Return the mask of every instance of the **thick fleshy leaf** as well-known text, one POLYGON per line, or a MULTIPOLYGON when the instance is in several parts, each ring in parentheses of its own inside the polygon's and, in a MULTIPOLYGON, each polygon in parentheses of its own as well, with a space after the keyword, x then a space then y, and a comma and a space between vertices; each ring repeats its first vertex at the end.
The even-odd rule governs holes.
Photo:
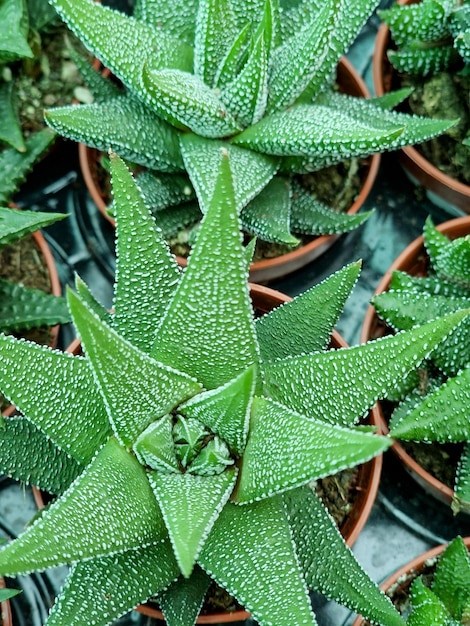
POLYGON ((453 297, 462 298, 469 297, 469 291, 464 287, 443 280, 434 275, 428 276, 413 276, 401 271, 395 270, 392 274, 389 289, 393 291, 408 291, 415 290, 419 292, 429 293, 432 295, 439 295, 449 297, 453 297))
POLYGON ((74 105, 54 108, 45 111, 45 120, 51 127, 63 136, 105 152, 111 150, 130 161, 150 168, 168 172, 183 170, 183 165, 176 131, 147 107, 133 97, 120 96, 103 103, 96 103, 85 105, 74 105))
POLYGON ((384 594, 364 571, 341 535, 336 524, 326 509, 309 486, 290 491, 282 495, 296 547, 296 551, 309 588, 324 595, 329 598, 375 622, 388 626, 404 626, 404 621, 393 606, 389 598, 384 594), (333 552, 335 556, 333 561, 329 558, 333 552))
POLYGON ((267 59, 271 61, 272 57, 273 51, 282 44, 281 21, 281 12, 279 0, 265 0, 264 5, 264 10, 262 14, 262 18, 259 24, 256 32, 255 41, 262 32, 266 47, 267 59))
POLYGON ((65 324, 71 321, 70 316, 65 299, 39 290, 26 287, 19 283, 12 283, 0 279, 0 329, 4 332, 15 332, 43 326, 53 326, 57 324, 65 324))
POLYGON ((229 503, 224 508, 206 542, 199 559, 199 564, 223 587, 229 591, 253 616, 261 626, 315 626, 316 621, 312 613, 307 590, 300 571, 287 519, 280 498, 275 498, 244 506, 240 506, 229 503))
POLYGON ((211 582, 210 578, 200 567, 196 566, 188 580, 182 576, 165 590, 158 594, 158 600, 166 621, 167 626, 194 626, 196 619, 199 614, 207 590, 211 582))
POLYGON ((181 136, 181 149, 186 169, 195 188, 202 212, 206 212, 215 190, 215 183, 220 165, 220 155, 221 149, 226 149, 228 153, 234 188, 237 211, 239 211, 263 189, 276 173, 278 166, 277 159, 219 141, 209 140, 190 133, 181 136))
POLYGON ((7 144, 19 152, 24 152, 26 149, 18 115, 17 104, 14 93, 14 81, 9 81, 0 85, 0 142, 7 144))
POLYGON ((142 465, 164 472, 180 472, 178 460, 176 456, 172 430, 173 429, 172 416, 168 415, 157 421, 151 423, 139 436, 135 442, 133 448, 137 458, 142 465))
POLYGON ((452 504, 452 509, 455 515, 461 511, 470 512, 470 444, 468 443, 464 446, 464 450, 458 464, 452 504))
POLYGON ((187 202, 195 200, 196 196, 189 179, 185 174, 168 174, 146 170, 136 175, 136 182, 144 198, 146 203, 154 216, 160 211, 168 207, 174 207, 187 202))
POLYGON ((253 315, 248 292, 247 271, 235 203, 229 162, 226 152, 222 157, 219 174, 213 197, 198 233, 197 243, 188 260, 188 265, 158 330, 158 337, 152 352, 155 359, 196 377, 206 389, 214 389, 233 379, 257 360, 253 315), (219 228, 223 222, 224 229, 219 228))
POLYGON ((89 309, 93 311, 103 322, 110 325, 112 324, 113 314, 108 311, 103 305, 98 302, 84 281, 76 274, 75 281, 75 287, 79 296, 89 309))
POLYGON ((79 462, 85 464, 93 457, 96 451, 107 439, 111 431, 103 402, 96 392, 96 388, 89 363, 82 358, 50 349, 31 342, 19 341, 12 336, 0 336, 0 389, 14 405, 59 446, 79 462), (24 385, 24 380, 28 380, 28 386, 24 385))
POLYGON ((433 392, 425 396, 423 400, 402 418, 391 430, 391 436, 401 439, 430 442, 437 441, 441 443, 470 441, 470 432, 468 414, 470 403, 470 366, 458 373, 456 377, 450 378, 433 392))
POLYGON ((452 624, 451 620, 451 616, 439 598, 427 587, 424 584, 421 577, 413 581, 410 592, 410 596, 412 604, 412 611, 407 620, 407 626, 429 626, 433 624, 452 624))
POLYGON ((144 66, 142 80, 149 102, 158 115, 177 128, 184 130, 188 129, 204 137, 215 138, 233 135, 240 130, 240 126, 214 91, 203 82, 201 78, 192 74, 178 70, 165 69, 156 71, 144 66))
POLYGON ((20 210, 7 207, 0 207, 0 247, 10 244, 22 238, 28 234, 52 224, 59 220, 64 219, 68 215, 61 213, 54 213, 24 210, 20 210))
POLYGON ((192 66, 193 56, 191 47, 178 39, 164 33, 161 29, 157 30, 146 24, 100 3, 96 3, 92 0, 50 0, 58 13, 70 28, 96 57, 107 67, 132 91, 146 96, 141 87, 142 66, 149 61, 154 69, 162 67, 173 68, 190 71, 192 66))
POLYGON ((0 572, 4 575, 11 576, 45 568, 113 554, 158 543, 166 534, 164 523, 143 467, 113 439, 110 439, 84 471, 61 497, 52 503, 44 514, 38 518, 23 534, 0 551, 0 572))
POLYGON ((434 39, 439 39, 445 35, 447 30, 446 23, 447 16, 443 2, 431 0, 427 0, 424 2, 407 6, 395 6, 390 9, 384 9, 379 11, 380 19, 389 26, 393 39, 397 46, 401 47, 410 41, 418 40, 425 41, 431 41, 434 39))
POLYGON ((156 361, 130 343, 100 319, 82 303, 78 296, 69 289, 68 294, 69 305, 75 325, 80 336, 98 388, 108 410, 109 418, 115 433, 126 445, 132 444, 138 436, 149 424, 168 413, 181 402, 189 398, 201 389, 197 381, 185 374, 156 361))
POLYGON ((0 10, 0 19, 2 24, 2 28, 0 40, 0 62, 3 64, 18 60, 22 58, 33 58, 33 53, 28 43, 28 36, 29 22, 27 6, 25 0, 4 0, 1 5, 0 10))
POLYGON ((470 289, 470 235, 454 241, 449 245, 439 255, 434 264, 434 269, 438 275, 444 277, 445 279, 464 286, 470 289))
POLYGON ((0 473, 34 486, 53 494, 61 494, 79 474, 83 469, 82 465, 53 443, 51 439, 31 422, 23 417, 19 416, 1 419, 0 430, 0 473))
POLYGON ((220 88, 232 82, 236 77, 239 72, 241 66, 244 59, 248 53, 248 45, 251 32, 251 24, 247 23, 239 32, 230 46, 220 64, 215 77, 215 85, 220 88))
POLYGON ((75 564, 72 568, 61 592, 46 622, 47 626, 78 626, 83 623, 83 615, 96 626, 106 626, 152 596, 172 582, 178 574, 178 568, 174 558, 169 540, 167 539, 154 546, 138 548, 108 557, 96 558, 75 564))
POLYGON ((297 297, 291 302, 282 305, 256 320, 256 330, 262 361, 268 361, 324 350, 328 345, 332 331, 359 275, 361 264, 357 262, 345 267, 297 297))
POLYGON ((251 416, 251 426, 240 472, 239 480, 233 498, 236 502, 244 503, 268 497, 306 484, 315 479, 331 475, 341 470, 369 460, 391 446, 391 440, 373 434, 332 425, 305 417, 269 399, 257 397, 253 400, 251 416))
POLYGON ((435 571, 432 584, 432 590, 443 602, 448 610, 455 619, 460 620, 464 611, 470 600, 470 561, 468 551, 461 537, 456 537, 447 547, 444 552, 440 555, 435 571))
POLYGON ((161 231, 164 238, 167 240, 174 238, 185 243, 191 242, 191 233, 185 233, 184 230, 189 231, 192 227, 196 227, 202 216, 199 206, 197 202, 189 202, 157 211, 154 215, 156 224, 161 231))
POLYGON ((403 379, 407 372, 412 371, 469 314, 465 311, 460 311, 406 332, 369 342, 363 345, 321 353, 284 359, 264 365, 265 379, 265 394, 308 416, 334 424, 351 425, 359 421, 379 398, 386 397, 389 389, 393 390, 403 379))
POLYGON ((255 367, 250 367, 236 378, 223 386, 197 395, 179 407, 179 412, 186 417, 196 418, 225 441, 233 452, 240 454, 244 448, 248 430, 251 401, 254 393, 255 379, 255 367))
POLYGON ((149 473, 149 479, 162 513, 180 570, 186 578, 192 573, 196 560, 210 531, 232 492, 238 473, 236 469, 228 469, 219 474, 210 476, 200 476, 187 473, 165 473, 156 471, 149 473))
POLYGON ((194 42, 194 31, 198 4, 198 0, 159 0, 159 2, 154 2, 154 0, 136 0, 133 15, 146 24, 154 28, 162 29, 166 32, 184 42, 192 46, 194 42))
POLYGON ((90 63, 90 60, 80 53, 71 45, 68 50, 71 59, 78 69, 85 85, 91 94, 94 102, 105 102, 110 99, 113 99, 124 94, 123 88, 107 76, 100 70, 96 69, 94 65, 90 63))
POLYGON ((426 251, 430 259, 431 264, 433 266, 439 254, 448 246, 450 242, 449 238, 435 227, 432 219, 429 215, 425 221, 423 228, 423 238, 426 251))
POLYGON ((235 19, 230 0, 199 0, 199 4, 196 19, 196 25, 194 47, 194 72, 211 88, 215 86, 215 80, 218 68, 227 51, 228 47, 235 36, 237 31, 235 19))
POLYGON ((131 343, 145 352, 149 352, 153 344, 157 327, 176 286, 181 276, 180 270, 166 243, 156 227, 155 223, 129 170, 122 160, 115 155, 111 155, 110 161, 114 202, 114 211, 117 218, 116 239, 116 254, 117 258, 114 303, 113 328, 131 343), (129 246, 131 240, 133 245, 129 246))

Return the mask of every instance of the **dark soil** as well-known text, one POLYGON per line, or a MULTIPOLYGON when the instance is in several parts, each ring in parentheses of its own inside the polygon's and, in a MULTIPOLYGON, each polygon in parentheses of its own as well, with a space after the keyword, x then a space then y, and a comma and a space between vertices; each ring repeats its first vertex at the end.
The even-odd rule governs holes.
POLYGON ((338 526, 340 528, 353 507, 358 494, 357 485, 359 470, 358 466, 354 468, 344 470, 334 475, 322 479, 317 482, 315 490, 317 494, 322 500, 338 526))

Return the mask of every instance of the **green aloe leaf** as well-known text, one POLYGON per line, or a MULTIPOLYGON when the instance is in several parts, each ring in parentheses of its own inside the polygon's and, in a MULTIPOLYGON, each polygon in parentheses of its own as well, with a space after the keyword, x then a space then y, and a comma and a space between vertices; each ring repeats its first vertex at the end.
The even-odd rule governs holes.
POLYGON ((0 426, 0 473, 34 486, 53 494, 61 494, 79 474, 84 467, 68 454, 53 443, 47 435, 26 418, 20 416, 2 419, 0 426))
POLYGON ((188 579, 181 577, 166 589, 162 592, 158 594, 158 601, 164 615, 167 626, 194 626, 198 615, 202 606, 206 592, 211 582, 210 578, 200 567, 196 566, 188 579))
POLYGON ((6 82, 0 85, 0 142, 7 144, 16 150, 22 152, 26 150, 25 144, 18 115, 18 109, 14 91, 14 81, 6 82))
POLYGON ((422 401, 396 423, 390 433, 391 436, 401 439, 430 442, 437 441, 441 443, 469 441, 468 408, 470 404, 470 365, 457 374, 454 378, 450 378, 433 392, 425 396, 422 401))
POLYGON ((290 231, 290 212, 291 208, 290 187, 289 181, 282 177, 274 177, 266 186, 241 212, 241 219, 243 230, 267 242, 277 242, 292 246, 297 246, 300 242, 290 231))
POLYGON ((104 404, 96 393, 96 388, 89 363, 82 358, 59 352, 31 342, 20 341, 11 336, 0 336, 0 357, 2 364, 2 371, 0 377, 0 389, 16 407, 59 446, 79 462, 85 464, 91 460, 100 446, 105 442, 110 433, 110 429, 104 404), (63 402, 63 394, 67 395, 68 403, 63 402), (44 394, 46 381, 49 392, 44 394), (23 386, 25 380, 29 381, 27 387, 23 386))
POLYGON ((297 99, 307 87, 321 67, 329 47, 333 30, 337 27, 338 13, 342 0, 328 0, 313 20, 285 42, 273 53, 272 68, 269 84, 268 112, 273 113, 283 110, 297 99))
POLYGON ((228 469, 219 474, 210 476, 200 476, 187 473, 166 473, 155 471, 149 474, 149 479, 162 513, 174 551, 178 565, 183 575, 188 578, 192 572, 197 558, 211 529, 231 494, 237 477, 237 469, 228 469))
POLYGON ((243 61, 248 53, 249 36, 251 35, 251 24, 247 22, 237 35, 227 51, 219 66, 214 80, 217 87, 220 88, 232 82, 238 74, 243 61))
POLYGON ((424 584, 420 576, 412 584, 410 593, 412 605, 412 611, 407 621, 407 626, 428 626, 432 624, 452 624, 451 620, 451 616, 439 598, 427 587, 424 584))
POLYGON ((78 294, 87 307, 91 310, 104 322, 109 325, 112 325, 113 315, 103 306, 99 303, 93 295, 84 281, 77 275, 75 278, 75 286, 78 294))
POLYGON ((51 3, 68 26, 96 57, 107 67, 134 93, 144 94, 141 85, 142 66, 150 61, 153 68, 167 67, 190 71, 192 67, 193 56, 191 47, 176 38, 166 34, 161 30, 156 30, 144 23, 99 3, 91 3, 86 0, 51 0, 51 3), (115 46, 118 39, 119 45, 115 46))
POLYGON ((158 212, 169 207, 174 207, 187 202, 195 200, 196 196, 194 190, 188 177, 184 174, 168 174, 145 170, 135 176, 139 188, 146 202, 154 216, 158 212))
POLYGON ((432 266, 434 265, 439 254, 449 245, 450 241, 447 236, 436 228, 431 217, 428 216, 425 221, 423 228, 423 236, 424 244, 432 266))
POLYGON ((154 215, 156 224, 161 231, 163 236, 167 241, 175 237, 179 241, 181 236, 186 243, 184 230, 189 229, 197 224, 201 220, 202 216, 199 206, 196 202, 189 202, 157 211, 154 215))
POLYGON ((240 506, 229 503, 223 509, 206 542, 199 559, 199 565, 246 608, 261 625, 291 626, 298 623, 307 626, 316 626, 316 621, 312 613, 306 586, 302 578, 289 527, 280 498, 274 498, 244 506, 240 506), (273 596, 277 600, 273 604, 273 596), (227 560, 227 554, 232 556, 227 560), (237 564, 235 569, 233 563, 237 564))
POLYGON ((141 464, 163 472, 179 472, 180 468, 178 460, 176 456, 173 435, 173 425, 171 415, 167 415, 160 419, 151 423, 139 436, 133 445, 133 449, 137 458, 141 464))
POLYGON ((273 51, 282 44, 281 21, 281 13, 279 0, 265 0, 264 5, 264 9, 261 20, 256 31, 255 41, 259 35, 263 34, 264 40, 266 47, 268 60, 272 59, 273 51))
POLYGON ((78 68, 84 83, 92 95, 94 102, 105 102, 110 99, 123 95, 123 89, 114 81, 97 69, 90 62, 90 60, 78 52, 73 46, 69 46, 68 50, 71 59, 78 68))
POLYGON ((233 499, 237 502, 244 503, 271 496, 306 484, 312 480, 330 475, 368 460, 385 450, 391 445, 391 441, 373 434, 331 425, 296 413, 284 406, 266 398, 256 397, 252 403, 251 426, 238 482, 233 499))
POLYGON ((407 46, 397 51, 391 50, 386 53, 391 64, 398 72, 426 76, 434 74, 438 72, 447 70, 454 63, 458 60, 458 55, 453 46, 442 46, 435 48, 422 49, 418 43, 414 46, 407 46))
POLYGON ((54 502, 23 534, 0 551, 0 571, 2 575, 11 576, 31 571, 91 558, 111 555, 158 543, 166 534, 163 520, 143 467, 113 439, 110 439, 62 497, 54 502), (61 542, 56 541, 58 536, 62 538, 61 542))
POLYGON ((408 88, 403 88, 391 91, 386 93, 381 96, 377 96, 369 100, 374 105, 376 105, 383 109, 388 110, 392 109, 400 104, 404 101, 411 95, 413 91, 412 87, 408 88))
POLYGON ((68 215, 61 213, 56 213, 33 211, 21 210, 4 207, 0 207, 0 248, 4 246, 9 245, 22 238, 28 234, 52 224, 59 220, 64 219, 68 215))
POLYGON ((376 585, 364 571, 341 535, 336 524, 310 487, 304 487, 285 493, 283 498, 300 563, 310 589, 314 590, 373 621, 388 626, 404 626, 404 621, 393 606, 390 600, 376 585), (329 557, 332 552, 336 555, 333 563, 329 557))
POLYGON ((225 441, 233 452, 240 454, 244 450, 249 423, 250 408, 255 386, 255 368, 252 366, 233 380, 216 389, 199 394, 179 407, 179 412, 186 417, 196 418, 225 441))
POLYGON ((1 3, 0 10, 0 19, 2 26, 0 40, 0 62, 3 64, 18 60, 22 58, 33 58, 33 53, 28 43, 29 18, 25 0, 5 0, 1 3))
POLYGON ((16 190, 34 164, 45 152, 52 143, 56 135, 49 129, 44 129, 31 135, 26 141, 26 152, 19 152, 14 148, 5 149, 0 152, 0 170, 2 173, 0 184, 0 203, 5 203, 9 201, 12 195, 16 190))
POLYGON ((152 0, 136 0, 133 14, 137 19, 154 28, 162 29, 166 32, 191 46, 194 44, 194 34, 197 9, 199 4, 198 0, 160 0, 157 4, 152 0))
POLYGON ((188 260, 188 265, 176 290, 158 332, 158 339, 151 354, 154 358, 197 377, 206 389, 213 389, 228 382, 257 361, 254 327, 247 283, 247 268, 241 239, 228 155, 223 153, 214 194, 198 233, 197 244, 188 260), (225 224, 223 231, 219 227, 220 223, 225 224), (199 358, 200 353, 205 355, 203 360, 199 358))
POLYGON ((57 324, 68 324, 71 320, 65 299, 36 289, 26 287, 21 284, 13 283, 0 279, 0 328, 2 332, 15 332, 43 326, 47 327, 57 324))
POLYGON ((383 9, 378 12, 380 19, 388 25, 391 31, 393 39, 397 46, 401 47, 411 40, 429 41, 441 38, 447 31, 446 21, 447 15, 442 2, 431 0, 426 0, 423 2, 406 6, 396 6, 389 9, 383 9))
POLYGON ((470 444, 468 443, 464 446, 464 450, 458 464, 455 483, 453 500, 452 503, 452 509, 455 515, 461 511, 470 512, 470 444))
POLYGON ((408 292, 413 290, 424 293, 428 293, 432 295, 439 295, 447 297, 468 298, 469 293, 467 288, 443 280, 434 275, 422 277, 410 275, 406 272, 395 270, 392 274, 389 289, 396 292, 401 291, 408 292))
POLYGON ((384 397, 400 383, 407 372, 415 369, 450 332, 468 315, 467 311, 459 311, 404 333, 369 342, 363 345, 321 353, 290 358, 264 364, 265 380, 265 392, 271 397, 306 415, 335 424, 347 426, 356 423, 378 399, 384 397), (301 395, 293 394, 292 389, 302 389, 301 395), (338 389, 343 389, 343 394, 338 394, 338 389))
POLYGON ((4 602, 21 593, 22 591, 23 590, 15 589, 2 589, 4 588, 0 589, 0 603, 4 602))
POLYGON ((47 626, 61 626, 81 623, 83 616, 93 616, 94 626, 106 626, 155 594, 172 582, 178 574, 178 568, 174 558, 169 540, 166 539, 154 546, 133 549, 120 554, 79 562, 72 567, 63 589, 51 611, 47 621, 47 626))
POLYGON ((196 26, 194 46, 194 70, 196 75, 201 78, 203 82, 211 88, 215 86, 215 80, 218 68, 227 51, 229 45, 237 33, 235 18, 230 0, 200 0, 196 17, 196 26))
POLYGON ((256 330, 262 361, 269 361, 324 350, 328 345, 332 331, 359 275, 361 264, 357 262, 346 266, 323 281, 297 297, 292 302, 284 304, 256 320, 256 330))
POLYGON ((193 184, 203 213, 205 213, 214 193, 218 170, 220 166, 220 157, 221 149, 226 149, 228 153, 234 188, 237 211, 239 211, 263 189, 274 176, 278 167, 278 160, 274 158, 219 141, 209 140, 190 133, 181 136, 181 150, 186 168, 193 184))
POLYGON ((65 137, 106 152, 111 150, 117 153, 123 158, 141 165, 166 172, 172 172, 184 169, 179 147, 178 135, 175 130, 147 107, 133 97, 120 96, 102 103, 95 103, 87 105, 75 105, 53 108, 45 111, 45 119, 48 125, 65 137))
POLYGON ((213 90, 204 83, 201 78, 192 74, 178 70, 165 69, 156 71, 144 65, 142 79, 145 90, 152 107, 158 115, 177 128, 184 130, 188 129, 204 137, 213 138, 228 136, 236 133, 240 130, 240 126, 222 101, 213 90))
POLYGON ((132 444, 140 433, 152 422, 168 413, 181 402, 189 398, 200 390, 199 383, 185 374, 156 361, 130 343, 96 316, 73 292, 68 290, 68 301, 74 322, 82 340, 86 355, 89 359, 98 386, 109 412, 109 417, 116 435, 127 445, 132 444))
POLYGON ((176 286, 181 276, 180 270, 166 243, 156 227, 155 223, 129 170, 122 160, 112 154, 110 160, 115 214, 117 218, 116 249, 116 271, 113 328, 134 345, 145 352, 150 352, 158 325, 176 286), (133 247, 129 247, 129 241, 133 241, 133 247))
POLYGON ((292 186, 293 191, 292 197, 290 217, 291 225, 291 230, 297 233, 316 235, 325 235, 348 232, 359 226, 370 217, 372 211, 352 215, 336 211, 318 199, 311 193, 307 192, 298 184, 294 182, 292 186))
POLYGON ((461 537, 457 537, 451 541, 445 550, 440 556, 437 563, 432 584, 432 590, 442 601, 452 616, 457 620, 461 620, 464 611, 470 600, 470 561, 468 551, 461 537))

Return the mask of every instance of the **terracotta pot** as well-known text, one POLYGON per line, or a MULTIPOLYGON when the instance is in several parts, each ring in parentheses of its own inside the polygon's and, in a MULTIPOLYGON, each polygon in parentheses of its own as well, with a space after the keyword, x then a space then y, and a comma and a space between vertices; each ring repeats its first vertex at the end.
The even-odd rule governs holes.
MULTIPOLYGON (((445 174, 423 156, 413 146, 408 146, 400 150, 400 159, 405 171, 413 182, 424 187, 430 200, 435 204, 457 215, 464 213, 470 213, 470 186, 459 181, 445 174)), ((395 71, 387 59, 387 50, 393 46, 388 25, 382 24, 379 29, 376 38, 373 56, 373 79, 376 95, 380 96, 398 87, 394 82, 395 71)), ((398 0, 399 5, 416 3, 418 0, 398 0)))
MULTIPOLYGON (((13 625, 11 608, 9 599, 0 604, 0 624, 3 626, 11 626, 13 625)), ((3 578, 0 578, 0 589, 5 587, 5 583, 3 578)))
MULTIPOLYGON (((266 259, 252 263, 250 270, 250 280, 254 282, 266 282, 293 272, 303 267, 320 256, 330 248, 341 235, 323 235, 315 238, 307 244, 287 253, 271 259, 266 259)), ((107 215, 106 210, 107 203, 106 196, 101 187, 96 166, 101 154, 98 150, 79 144, 79 160, 82 174, 88 190, 93 200, 104 217, 114 225, 114 220, 107 215)), ((364 82, 351 63, 343 57, 338 66, 338 82, 341 86, 341 91, 351 95, 367 98, 370 94, 364 82)), ((380 154, 376 154, 368 158, 368 166, 362 182, 362 188, 347 213, 351 215, 356 214, 363 205, 371 190, 378 172, 380 161, 380 154)), ((177 257, 180 265, 186 266, 186 258, 177 257)))
MULTIPOLYGON (((405 248, 386 272, 375 291, 374 295, 387 291, 389 287, 393 271, 399 270, 415 276, 425 276, 427 272, 427 256, 422 235, 405 248)), ((407 452, 399 442, 395 441, 391 448, 401 461, 408 472, 415 480, 420 485, 440 501, 450 505, 454 494, 453 489, 444 484, 419 465, 407 452)), ((368 305, 361 332, 360 340, 362 344, 369 340, 384 336, 387 331, 387 325, 377 316, 374 306, 368 305)), ((448 221, 437 226, 438 230, 445 234, 452 240, 470 234, 470 215, 448 221)), ((379 401, 377 408, 379 415, 380 428, 384 434, 389 433, 388 425, 379 401)))
MULTIPOLYGON (((382 583, 380 587, 384 592, 391 591, 395 586, 397 590, 405 588, 410 581, 419 576, 424 568, 429 565, 432 566, 432 562, 444 551, 448 544, 441 544, 421 554, 397 570, 382 583)), ((364 621, 363 616, 358 616, 351 626, 362 626, 369 623, 364 621)), ((467 549, 470 549, 470 536, 463 539, 467 549)))

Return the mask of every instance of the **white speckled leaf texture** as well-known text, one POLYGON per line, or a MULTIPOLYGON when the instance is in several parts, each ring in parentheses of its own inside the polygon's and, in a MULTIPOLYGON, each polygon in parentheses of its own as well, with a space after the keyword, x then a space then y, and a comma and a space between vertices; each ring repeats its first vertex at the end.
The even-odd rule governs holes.
POLYGON ((178 580, 162 592, 158 594, 158 600, 166 620, 167 626, 194 626, 205 596, 207 590, 211 582, 210 577, 197 565, 188 579, 181 576, 178 580))

